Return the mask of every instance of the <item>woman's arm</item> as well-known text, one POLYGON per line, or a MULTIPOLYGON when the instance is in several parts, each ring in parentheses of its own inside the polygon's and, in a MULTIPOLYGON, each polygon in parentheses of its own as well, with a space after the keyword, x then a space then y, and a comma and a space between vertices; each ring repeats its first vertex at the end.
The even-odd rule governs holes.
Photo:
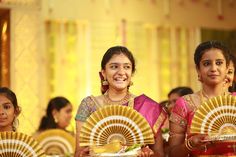
POLYGON ((170 122, 170 129, 169 146, 169 157, 187 157, 190 152, 185 145, 185 135, 186 129, 172 122, 170 122))
POLYGON ((163 141, 163 139, 160 133, 159 132, 158 136, 155 137, 155 143, 151 145, 144 147, 141 149, 141 153, 137 156, 140 157, 164 157, 163 141))
POLYGON ((89 153, 89 148, 87 147, 81 147, 80 144, 79 140, 80 136, 80 131, 82 127, 83 123, 83 122, 77 120, 76 123, 76 145, 74 157, 83 157, 88 155, 89 153))
POLYGON ((78 157, 82 156, 84 157, 88 155, 89 153, 89 148, 87 147, 82 147, 81 148, 79 139, 80 137, 80 133, 83 123, 89 117, 92 112, 91 108, 93 108, 94 103, 90 96, 89 96, 85 98, 84 98, 81 103, 77 111, 76 118, 76 146, 75 153, 74 157, 78 157))
POLYGON ((206 141, 205 138, 208 136, 205 134, 194 134, 189 138, 185 138, 185 129, 184 129, 181 127, 172 122, 170 124, 170 130, 171 130, 169 139, 169 143, 170 147, 169 154, 170 157, 185 157, 193 151, 203 151, 207 149, 207 145, 212 147, 211 143, 206 141))
POLYGON ((155 144, 151 145, 150 144, 150 148, 153 150, 154 154, 153 157, 164 157, 163 141, 163 136, 162 138, 161 132, 159 133, 158 134, 155 138, 155 144))

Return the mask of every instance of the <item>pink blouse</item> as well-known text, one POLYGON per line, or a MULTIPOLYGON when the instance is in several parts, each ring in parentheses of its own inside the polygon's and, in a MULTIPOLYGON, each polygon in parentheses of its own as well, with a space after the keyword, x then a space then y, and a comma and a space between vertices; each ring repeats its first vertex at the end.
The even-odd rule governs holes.
MULTIPOLYGON (((197 109, 203 102, 200 92, 197 92, 197 93, 186 95, 180 98, 176 101, 176 105, 174 106, 170 117, 170 121, 186 129, 186 136, 187 138, 190 134, 190 128, 191 124, 194 114, 197 109)), ((204 151, 193 151, 192 154, 199 155, 215 155, 232 156, 236 155, 236 150, 235 151, 234 147, 236 148, 236 141, 234 142, 227 143, 229 142, 220 143, 220 142, 214 145, 214 147, 211 147, 204 151)), ((232 93, 232 95, 236 95, 236 93, 232 93)))

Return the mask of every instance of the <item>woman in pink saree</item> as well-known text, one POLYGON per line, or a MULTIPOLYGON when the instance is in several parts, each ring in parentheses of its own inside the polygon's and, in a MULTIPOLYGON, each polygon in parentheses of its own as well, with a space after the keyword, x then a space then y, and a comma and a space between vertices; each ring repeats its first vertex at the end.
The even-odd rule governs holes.
POLYGON ((101 65, 102 70, 100 74, 102 86, 101 90, 103 94, 99 96, 89 96, 83 99, 78 109, 76 116, 76 150, 75 157, 83 156, 89 153, 88 148, 84 147, 80 147, 79 142, 79 133, 84 121, 95 111, 99 108, 105 105, 123 105, 131 107, 138 111, 146 119, 153 130, 154 135, 155 139, 155 144, 146 149, 142 149, 141 155, 146 157, 151 156, 160 157, 164 156, 163 149, 163 140, 160 131, 162 125, 165 120, 166 116, 165 112, 159 104, 150 98, 143 94, 139 96, 136 96, 129 92, 129 86, 132 85, 131 78, 135 70, 135 61, 133 56, 131 52, 127 48, 120 46, 115 46, 107 50, 103 57, 101 65))
POLYGON ((229 51, 222 43, 215 41, 208 41, 200 44, 195 50, 194 59, 199 79, 202 85, 202 89, 195 93, 184 96, 178 99, 172 111, 170 119, 170 134, 169 143, 171 148, 169 153, 170 157, 202 156, 231 156, 236 155, 235 153, 234 144, 225 142, 210 142, 206 140, 207 135, 197 134, 190 134, 190 128, 193 117, 196 110, 203 102, 212 97, 224 94, 231 94, 225 86, 225 80, 227 72, 227 68, 229 63, 229 51))

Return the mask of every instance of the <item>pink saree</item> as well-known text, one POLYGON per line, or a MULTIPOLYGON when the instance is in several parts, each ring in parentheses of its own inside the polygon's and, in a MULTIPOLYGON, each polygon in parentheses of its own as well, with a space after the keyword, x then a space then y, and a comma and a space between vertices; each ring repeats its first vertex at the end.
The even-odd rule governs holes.
POLYGON ((134 99, 134 109, 136 110, 146 118, 144 119, 146 119, 153 130, 155 135, 160 132, 161 128, 164 123, 165 120, 167 116, 166 112, 163 110, 161 105, 160 105, 156 102, 150 98, 143 94, 134 99))
MULTIPOLYGON (((150 126, 153 130, 155 136, 156 134, 160 132, 162 126, 167 116, 166 112, 161 108, 163 107, 150 98, 143 94, 139 96, 138 96, 133 99, 133 102, 132 107, 142 115, 146 119, 150 126)), ((102 106, 104 104, 100 104, 99 105, 94 96, 89 96, 82 100, 82 101, 78 109, 75 119, 81 121, 85 121, 97 108, 102 106)), ((125 103, 127 104, 122 104, 126 106, 130 105, 130 103, 125 103)))
MULTIPOLYGON (((187 138, 192 135, 190 133, 190 128, 193 117, 196 110, 200 105, 202 103, 200 97, 199 93, 195 93, 193 94, 187 95, 178 99, 172 111, 171 118, 170 116, 170 121, 173 122, 186 129, 186 136, 187 138)), ((192 151, 191 156, 222 156, 220 157, 227 156, 235 156, 236 154, 236 141, 231 141, 233 142, 216 142, 214 146, 210 147, 205 150, 196 150, 192 151)), ((235 96, 235 93, 231 94, 235 96)))

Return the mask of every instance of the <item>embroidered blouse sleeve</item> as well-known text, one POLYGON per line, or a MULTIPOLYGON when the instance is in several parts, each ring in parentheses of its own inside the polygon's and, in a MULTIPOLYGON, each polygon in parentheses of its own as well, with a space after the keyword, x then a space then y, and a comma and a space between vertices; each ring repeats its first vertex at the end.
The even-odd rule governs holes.
POLYGON ((93 112, 96 110, 95 103, 91 97, 92 96, 87 96, 89 97, 84 98, 81 103, 77 111, 77 113, 75 119, 76 120, 78 120, 84 122, 92 113, 93 112))
POLYGON ((184 128, 188 127, 187 126, 188 121, 187 120, 188 115, 187 104, 184 98, 185 97, 180 97, 176 102, 176 103, 171 112, 170 121, 179 125, 184 128))

